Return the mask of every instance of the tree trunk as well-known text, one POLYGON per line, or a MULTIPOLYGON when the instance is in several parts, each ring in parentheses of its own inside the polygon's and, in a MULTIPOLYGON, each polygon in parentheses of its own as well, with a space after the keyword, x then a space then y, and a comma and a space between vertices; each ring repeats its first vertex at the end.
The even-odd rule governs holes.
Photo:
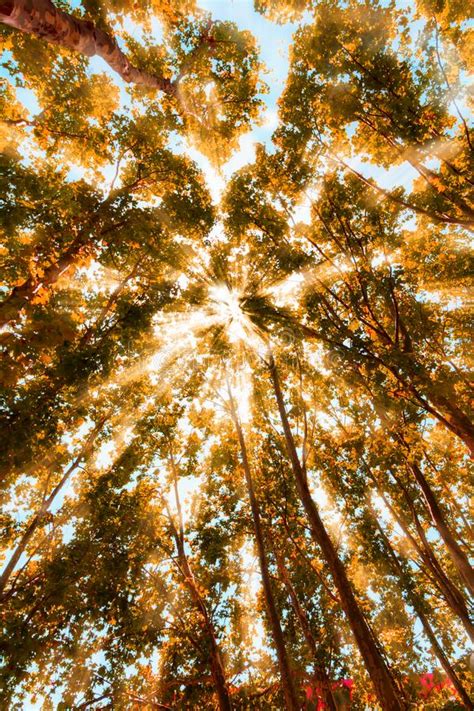
POLYGON ((409 604, 412 606, 420 621, 424 630, 425 634, 431 645, 434 653, 451 682, 458 693, 462 702, 467 709, 472 709, 473 705, 466 691, 439 642, 433 629, 422 607, 422 602, 416 592, 404 583, 406 574, 400 561, 390 542, 378 520, 373 508, 369 504, 369 511, 372 519, 383 540, 388 554, 388 558, 402 587, 406 592, 409 604))
POLYGON ((434 405, 441 410, 445 417, 445 423, 447 427, 451 431, 465 443, 469 450, 472 458, 474 458, 474 425, 470 418, 458 407, 449 399, 445 397, 433 392, 433 383, 428 380, 430 387, 429 398, 434 405))
POLYGON ((232 707, 224 667, 217 640, 214 625, 200 592, 186 553, 184 541, 184 530, 178 486, 178 481, 176 467, 173 455, 171 453, 170 458, 179 524, 179 531, 176 527, 170 514, 170 521, 177 550, 180 571, 196 608, 202 619, 202 624, 209 646, 211 672, 218 701, 220 711, 231 711, 232 707))
MULTIPOLYGON (((474 458, 474 426, 469 417, 458 407, 452 403, 450 399, 440 395, 436 391, 436 383, 433 382, 421 363, 417 363, 417 373, 411 367, 406 375, 399 366, 395 366, 381 358, 371 354, 374 360, 391 372, 391 373, 406 390, 414 396, 425 410, 436 418, 443 425, 465 443, 474 458)), ((407 362, 406 354, 396 349, 395 354, 396 359, 405 356, 405 366, 407 362)))
POLYGON ((328 147, 321 139, 317 139, 320 145, 327 150, 330 157, 359 179, 361 182, 401 207, 409 210, 413 212, 427 217, 435 223, 444 223, 458 225, 462 226, 470 231, 474 231, 474 220, 466 220, 449 216, 444 213, 433 212, 411 203, 398 196, 392 191, 384 188, 379 185, 372 179, 368 178, 352 167, 335 152, 328 147))
POLYGON ((458 617, 471 640, 474 642, 474 626, 471 620, 462 594, 450 579, 446 576, 429 543, 413 508, 412 513, 417 531, 421 541, 421 546, 417 541, 409 530, 403 518, 398 515, 376 483, 377 492, 381 497, 394 519, 398 524, 407 538, 419 555, 426 569, 430 571, 434 577, 435 582, 447 604, 456 616, 458 617))
POLYGON ((445 519, 444 515, 430 486, 419 466, 415 463, 408 463, 408 465, 422 491, 424 497, 433 522, 445 544, 451 558, 462 579, 473 595, 474 593, 474 569, 472 568, 466 555, 455 539, 445 519))
POLYGON ((82 459, 88 456, 95 441, 107 418, 103 417, 90 434, 80 453, 66 470, 59 482, 53 489, 33 517, 17 545, 0 577, 0 596, 2 595, 9 580, 21 556, 26 549, 31 539, 48 512, 56 496, 63 488, 82 459))
POLYGON ((31 276, 21 285, 14 287, 12 291, 5 301, 0 306, 0 326, 4 326, 10 322, 16 320, 24 307, 32 301, 40 289, 53 286, 59 279, 72 265, 76 263, 79 257, 86 249, 86 245, 83 238, 77 238, 72 243, 58 260, 58 261, 46 268, 42 277, 35 277, 31 276))
POLYGON ((307 481, 299 459, 286 412, 276 367, 273 357, 270 358, 269 367, 284 433, 287 449, 300 498, 307 515, 313 538, 320 549, 332 575, 344 611, 374 687, 379 702, 384 711, 399 711, 407 708, 401 689, 397 686, 385 659, 361 610, 355 597, 344 567, 326 530, 311 495, 307 481))
POLYGON ((197 586, 195 578, 190 566, 184 549, 184 545, 181 542, 178 546, 178 556, 185 583, 190 593, 196 607, 201 616, 203 624, 210 650, 210 660, 211 672, 219 704, 220 711, 231 711, 232 707, 228 689, 224 667, 216 637, 214 626, 197 586))
POLYGON ((231 391, 228 387, 231 414, 238 436, 242 462, 251 509, 255 537, 256 541, 265 602, 277 655, 279 669, 286 707, 290 711, 298 711, 300 706, 294 685, 283 634, 272 588, 261 522, 260 512, 254 488, 243 431, 235 407, 231 391))
MULTIPOLYGON (((468 415, 455 405, 447 398, 436 393, 433 387, 433 383, 430 378, 424 375, 410 373, 405 375, 399 366, 394 366, 390 361, 375 353, 366 349, 359 354, 367 361, 389 371, 402 387, 418 401, 423 409, 437 419, 440 423, 463 441, 468 448, 472 457, 474 457, 474 426, 468 415), (425 389, 426 395, 419 391, 419 384, 425 389)), ((308 338, 317 338, 332 347, 336 344, 344 349, 343 339, 335 341, 316 329, 301 323, 293 319, 285 317, 281 319, 291 324, 308 338)), ((397 358, 406 354, 398 350, 397 358)), ((343 337, 346 338, 347 333, 343 331, 343 337)), ((342 327, 337 325, 340 332, 342 327)), ((407 398, 409 396, 404 394, 403 397, 407 398)))
POLYGON ((130 187, 125 187, 108 196, 99 206, 86 225, 81 229, 79 233, 59 258, 52 264, 45 268, 41 277, 35 277, 31 276, 20 285, 13 288, 9 295, 0 305, 0 327, 18 319, 21 312, 26 305, 32 301, 40 289, 46 289, 54 286, 63 274, 76 264, 79 258, 85 254, 93 254, 96 249, 99 238, 124 225, 124 221, 106 226, 103 225, 102 210, 107 207, 119 196, 128 192, 130 187), (90 234, 92 227, 97 231, 97 237, 93 238, 90 234))
POLYGON ((277 562, 279 572, 287 591, 308 647, 315 660, 315 668, 316 672, 315 676, 322 692, 324 702, 330 711, 338 711, 331 688, 331 680, 325 669, 317 661, 317 654, 318 650, 316 641, 312 632, 307 615, 300 602, 285 565, 283 559, 275 545, 274 552, 277 562))
POLYGON ((78 346, 82 347, 88 344, 92 338, 96 330, 100 327, 102 323, 111 311, 129 281, 135 277, 137 273, 140 260, 139 260, 132 269, 120 282, 111 294, 94 323, 88 327, 79 340, 78 346))
POLYGON ((119 47, 114 37, 95 26, 93 22, 77 18, 56 7, 50 0, 0 0, 0 22, 27 34, 33 35, 55 45, 90 57, 95 55, 99 56, 126 82, 157 89, 169 94, 174 94, 175 88, 170 80, 162 76, 155 76, 132 65, 119 47))

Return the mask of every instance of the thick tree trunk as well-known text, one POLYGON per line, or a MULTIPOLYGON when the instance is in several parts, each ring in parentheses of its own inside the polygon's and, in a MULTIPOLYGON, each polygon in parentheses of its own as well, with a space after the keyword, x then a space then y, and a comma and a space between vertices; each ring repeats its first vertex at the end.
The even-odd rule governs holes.
POLYGON ((0 0, 0 22, 24 33, 33 35, 60 47, 89 56, 99 56, 126 82, 157 89, 170 94, 174 94, 174 87, 171 81, 162 76, 154 76, 132 65, 119 47, 114 37, 95 26, 93 22, 77 18, 56 7, 50 0, 0 0))
POLYGON ((286 588, 307 645, 315 660, 315 677, 320 687, 324 702, 330 711, 337 711, 336 703, 331 688, 331 681, 329 676, 326 671, 317 660, 318 647, 311 628, 307 615, 300 602, 285 565, 282 557, 276 547, 274 547, 274 554, 276 558, 280 576, 286 588))
POLYGON ((321 550, 337 589, 342 606, 372 682, 379 702, 384 711, 399 711, 408 707, 392 675, 385 659, 357 602, 343 564, 339 558, 330 537, 325 528, 311 495, 305 475, 300 463, 287 415, 275 363, 271 356, 269 367, 285 438, 286 445, 299 495, 309 521, 313 539, 321 550))
POLYGON ((256 541, 265 602, 277 655, 279 669, 286 707, 290 711, 297 711, 300 707, 290 667, 284 638, 272 589, 263 534, 259 507, 255 492, 245 441, 240 421, 236 411, 231 391, 229 386, 229 398, 232 418, 234 422, 238 437, 242 462, 251 509, 255 537, 256 541))
POLYGON ((208 612, 206 604, 201 595, 186 553, 184 541, 184 531, 182 513, 178 487, 178 477, 174 458, 171 453, 170 462, 173 474, 173 480, 179 523, 179 531, 175 525, 170 515, 170 521, 177 550, 180 570, 185 584, 189 591, 194 604, 202 620, 202 625, 209 648, 211 673, 218 701, 220 711, 233 711, 223 661, 221 655, 213 622, 208 612))
POLYGON ((383 529, 379 522, 377 517, 371 506, 368 507, 373 521, 381 536, 388 554, 388 558, 401 585, 405 590, 409 604, 412 606, 420 621, 426 636, 430 643, 434 653, 451 682, 458 693, 462 702, 467 709, 472 709, 473 705, 466 691, 438 640, 434 631, 422 607, 422 602, 415 591, 405 584, 405 572, 399 559, 383 529))
POLYGON ((11 556, 0 577, 0 596, 2 595, 18 562, 36 531, 44 519, 57 495, 64 487, 72 474, 82 460, 88 456, 93 445, 105 422, 106 418, 102 418, 87 438, 86 442, 80 453, 66 470, 59 482, 53 489, 35 514, 22 536, 11 556))

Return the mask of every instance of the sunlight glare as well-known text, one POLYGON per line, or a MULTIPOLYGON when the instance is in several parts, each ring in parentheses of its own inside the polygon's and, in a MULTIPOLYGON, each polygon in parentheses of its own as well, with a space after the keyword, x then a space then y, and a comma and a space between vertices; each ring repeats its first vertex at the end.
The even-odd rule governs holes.
POLYGON ((227 331, 230 343, 235 343, 239 341, 247 341, 249 329, 251 324, 241 308, 240 304, 241 296, 239 292, 229 288, 225 285, 216 285, 209 288, 209 299, 212 303, 219 320, 227 325, 227 331))

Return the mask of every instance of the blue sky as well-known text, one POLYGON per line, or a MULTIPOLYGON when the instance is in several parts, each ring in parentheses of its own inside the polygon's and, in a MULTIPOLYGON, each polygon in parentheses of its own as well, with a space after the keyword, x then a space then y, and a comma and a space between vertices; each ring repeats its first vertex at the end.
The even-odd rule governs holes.
MULTIPOLYGON (((247 29, 253 33, 259 46, 261 59, 266 67, 264 78, 270 91, 262 97, 265 105, 260 124, 253 127, 240 141, 240 148, 218 173, 203 155, 181 139, 172 147, 178 151, 184 152, 194 159, 204 173, 214 201, 218 202, 228 180, 233 173, 244 165, 253 162, 255 154, 255 144, 260 141, 270 148, 272 144, 271 137, 277 125, 277 102, 284 88, 289 64, 289 51, 293 34, 299 25, 304 24, 310 18, 303 15, 298 23, 277 24, 268 20, 262 15, 254 10, 253 0, 198 0, 198 6, 211 13, 213 19, 218 20, 235 22, 240 29, 247 29)), ((368 177, 374 177, 386 189, 400 184, 409 189, 415 173, 408 164, 398 165, 387 171, 360 161, 356 157, 352 162, 353 167, 360 169, 368 177)), ((92 73, 106 72, 120 89, 120 101, 122 108, 130 105, 130 97, 123 82, 100 57, 91 57, 88 70, 92 73)), ((32 116, 40 111, 34 92, 28 89, 17 89, 18 98, 32 116)), ((309 217, 309 205, 302 204, 298 209, 295 218, 307 221, 309 217)), ((70 179, 78 179, 85 172, 78 166, 71 166, 70 179)), ((158 21, 151 23, 158 43, 163 35, 158 21)), ((107 184, 115 170, 115 166, 111 165, 104 170, 104 177, 107 184)), ((129 25, 125 29, 138 38, 141 32, 139 26, 129 25)), ((0 67, 0 77, 8 75, 4 69, 0 67)))

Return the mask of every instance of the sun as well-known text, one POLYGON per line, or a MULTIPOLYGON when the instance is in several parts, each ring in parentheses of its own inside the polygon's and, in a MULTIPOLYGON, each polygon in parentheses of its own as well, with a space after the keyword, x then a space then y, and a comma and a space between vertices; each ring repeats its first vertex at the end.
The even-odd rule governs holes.
POLYGON ((241 308, 242 294, 238 291, 231 288, 224 284, 220 284, 209 287, 208 297, 220 321, 226 325, 227 334, 230 342, 235 343, 239 341, 248 341, 251 323, 241 308))

